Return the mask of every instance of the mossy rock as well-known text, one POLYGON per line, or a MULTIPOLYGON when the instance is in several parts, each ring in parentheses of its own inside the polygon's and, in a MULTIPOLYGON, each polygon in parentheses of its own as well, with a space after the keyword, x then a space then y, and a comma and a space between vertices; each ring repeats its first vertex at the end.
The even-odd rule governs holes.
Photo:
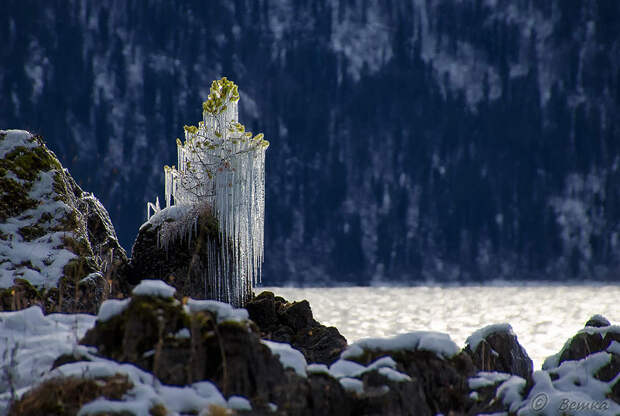
POLYGON ((48 380, 26 393, 9 408, 8 416, 38 416, 43 415, 72 416, 77 414, 82 406, 100 397, 110 400, 121 400, 126 393, 134 387, 126 375, 119 374, 109 377, 102 377, 97 379, 73 377, 59 377, 48 380))
POLYGON ((1 130, 0 135, 0 288, 7 289, 2 292, 0 306, 4 310, 28 306, 33 302, 41 304, 47 312, 95 312, 100 304, 109 295, 109 279, 115 288, 126 287, 117 271, 128 263, 125 252, 120 246, 106 210, 96 198, 80 189, 52 152, 45 145, 41 137, 19 130, 1 130), (16 279, 28 280, 42 295, 37 298, 21 298, 24 294, 16 279), (94 273, 98 273, 106 279, 91 278, 86 286, 80 282, 94 273), (77 293, 81 287, 93 287, 96 294, 77 293))

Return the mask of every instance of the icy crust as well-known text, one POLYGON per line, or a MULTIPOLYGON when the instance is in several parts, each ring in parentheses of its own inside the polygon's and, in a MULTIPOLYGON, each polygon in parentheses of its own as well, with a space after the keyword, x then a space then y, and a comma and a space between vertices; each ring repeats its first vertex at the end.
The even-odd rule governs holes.
POLYGON ((166 298, 172 298, 177 290, 173 287, 160 280, 156 280, 144 279, 132 290, 132 294, 136 296, 152 296, 166 298))
POLYGON ((476 331, 466 339, 466 344, 470 347, 471 351, 475 352, 477 348, 481 341, 487 338, 491 334, 500 332, 503 333, 508 333, 511 335, 515 335, 512 328, 510 324, 506 323, 497 324, 489 325, 480 329, 476 331))
POLYGON ((432 352, 441 358, 449 358, 459 353, 459 347, 453 342, 448 334, 429 331, 417 331, 398 335, 390 338, 368 338, 355 342, 344 351, 341 356, 344 359, 354 359, 362 356, 365 350, 374 351, 390 352, 397 351, 414 351, 419 350, 432 352))
POLYGON ((496 391, 495 398, 503 403, 511 413, 520 416, 557 416, 557 414, 599 416, 616 416, 620 414, 620 405, 608 398, 611 388, 616 382, 620 382, 620 375, 608 382, 598 380, 595 376, 598 371, 610 363, 612 356, 606 352, 598 352, 578 361, 565 361, 559 367, 548 370, 535 371, 532 376, 533 386, 525 398, 524 393, 526 382, 523 378, 509 374, 480 372, 476 376, 469 379, 469 389, 475 390, 493 385, 501 382, 496 391))
POLYGON ((307 363, 303 354, 286 343, 282 343, 265 340, 260 341, 269 348, 272 354, 278 357, 280 362, 284 368, 288 368, 292 369, 300 376, 307 377, 307 363))
POLYGON ((174 205, 159 211, 149 218, 147 222, 143 223, 139 229, 142 229, 148 225, 156 227, 166 222, 183 220, 191 210, 193 208, 188 205, 174 205))

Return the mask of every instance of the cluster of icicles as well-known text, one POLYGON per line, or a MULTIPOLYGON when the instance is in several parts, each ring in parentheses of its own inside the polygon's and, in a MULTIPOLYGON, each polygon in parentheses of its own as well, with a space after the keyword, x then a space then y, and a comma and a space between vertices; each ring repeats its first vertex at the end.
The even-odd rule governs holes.
MULTIPOLYGON (((165 166, 165 198, 166 208, 176 205, 182 205, 188 208, 177 224, 160 227, 158 245, 167 250, 170 241, 179 239, 191 242, 192 234, 196 233, 200 212, 209 209, 213 211, 218 222, 220 242, 207 239, 208 265, 204 273, 205 297, 209 286, 215 299, 241 306, 251 295, 252 285, 260 282, 264 248, 265 151, 269 143, 262 139, 262 134, 254 138, 243 130, 238 121, 237 101, 229 100, 219 114, 204 112, 203 121, 196 127, 185 129, 185 144, 177 140, 178 168, 165 166)), ((147 205, 147 216, 151 219, 150 211, 159 212, 159 202, 147 205)))

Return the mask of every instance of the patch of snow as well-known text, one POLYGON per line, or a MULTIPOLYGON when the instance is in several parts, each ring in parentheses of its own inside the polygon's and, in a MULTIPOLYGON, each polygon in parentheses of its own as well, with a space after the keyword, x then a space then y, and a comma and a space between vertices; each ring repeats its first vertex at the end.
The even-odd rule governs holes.
POLYGON ((83 336, 86 331, 94 325, 95 317, 91 315, 81 314, 52 314, 45 316, 39 306, 32 307, 14 312, 0 312, 0 357, 3 363, 3 375, 8 374, 12 380, 11 382, 5 377, 0 377, 0 414, 4 413, 10 403, 11 395, 11 385, 19 395, 48 372, 56 358, 64 354, 70 354, 77 351, 81 354, 88 354, 89 348, 77 345, 78 340, 83 336))
POLYGON ((497 324, 489 325, 480 329, 476 331, 470 336, 467 338, 466 343, 470 348, 471 350, 475 352, 480 342, 490 335, 494 333, 501 332, 506 332, 510 334, 510 335, 514 335, 511 325, 507 323, 503 323, 501 324, 497 324))
POLYGON ((537 371, 533 373, 533 380, 534 384, 526 399, 520 399, 515 395, 504 395, 504 403, 510 404, 510 410, 517 413, 521 416, 532 416, 537 415, 554 416, 563 412, 568 415, 611 416, 620 414, 620 406, 606 397, 616 379, 606 383, 593 377, 599 370, 610 362, 612 356, 606 352, 598 352, 578 361, 565 361, 560 366, 549 371, 537 371), (534 411, 534 406, 541 410, 534 411))
POLYGON ((249 400, 244 397, 236 395, 234 395, 229 397, 228 402, 228 407, 231 409, 242 411, 251 411, 252 407, 249 401, 249 400))
POLYGON ((144 228, 145 226, 150 225, 156 227, 160 225, 165 222, 174 221, 178 221, 184 218, 191 209, 191 206, 185 205, 175 205, 165 208, 151 216, 149 220, 141 225, 140 229, 144 228))
POLYGON ((350 377, 357 377, 364 373, 367 369, 366 367, 356 362, 350 361, 342 358, 330 365, 329 371, 332 376, 336 378, 350 377))
POLYGON ((172 298, 177 290, 173 287, 160 280, 154 280, 146 279, 141 281, 139 285, 132 290, 132 294, 136 296, 155 296, 165 298, 172 298))
POLYGON ((377 371, 382 375, 383 375, 392 381, 399 382, 411 381, 411 377, 405 374, 388 367, 382 367, 377 371))
POLYGON ((352 392, 358 394, 362 394, 364 391, 363 382, 354 378, 344 377, 339 380, 339 381, 343 388, 347 391, 352 392))
POLYGON ((0 142, 0 158, 4 158, 6 154, 10 152, 17 147, 24 147, 28 149, 37 147, 38 145, 34 139, 32 134, 28 131, 22 130, 8 129, 10 130, 0 130, 0 135, 4 135, 4 138, 0 142))
MULTIPOLYGON (((542 366, 542 370, 549 370, 555 368, 557 368, 560 364, 559 360, 563 353, 569 348, 571 344, 572 338, 569 338, 565 343, 561 350, 557 353, 550 356, 546 358, 542 366)), ((620 326, 616 325, 611 325, 603 327, 586 327, 579 330, 576 334, 585 333, 592 335, 595 334, 599 334, 603 337, 605 337, 607 333, 612 332, 610 333, 620 334, 620 326)))
POLYGON ((496 397, 502 400, 503 403, 508 406, 511 412, 516 412, 520 405, 522 398, 523 390, 526 384, 526 380, 518 376, 512 375, 499 386, 496 392, 496 397))
POLYGON ((121 300, 115 299, 110 299, 103 302, 100 307, 97 317, 97 321, 101 322, 105 322, 111 319, 111 318, 120 314, 126 309, 132 299, 129 298, 121 300))
POLYGON ((247 310, 242 308, 235 308, 227 303, 211 300, 200 300, 190 299, 186 306, 187 313, 194 313, 202 311, 208 311, 214 314, 218 323, 227 321, 242 322, 247 321, 249 317, 247 310))
POLYGON ((469 378, 468 383, 470 389, 476 390, 483 387, 492 386, 500 382, 507 380, 511 375, 506 373, 496 372, 478 372, 476 376, 469 378))
POLYGON ((282 343, 265 340, 261 340, 261 343, 265 344, 271 350, 272 354, 278 357, 283 367, 292 369, 299 375, 303 377, 307 377, 306 369, 307 365, 305 358, 301 352, 293 348, 288 343, 282 343))
POLYGON ((185 328, 180 329, 174 336, 177 339, 189 339, 191 336, 189 329, 185 328))
POLYGON ((610 353, 615 354, 620 356, 620 342, 616 341, 617 340, 612 340, 612 341, 608 347, 607 347, 606 351, 610 353))
POLYGON ((313 363, 314 364, 309 364, 306 369, 307 373, 314 374, 323 374, 330 375, 329 369, 328 369, 327 365, 323 364, 313 363))
POLYGON ((441 358, 450 358, 459 352, 457 345, 453 342, 448 334, 430 331, 417 331, 403 334, 388 338, 367 338, 356 342, 346 349, 340 356, 344 359, 360 357, 364 350, 389 352, 403 350, 414 351, 419 350, 432 352, 441 358))
POLYGON ((397 364, 396 363, 393 359, 392 357, 386 356, 378 359, 373 362, 367 366, 368 370, 377 369, 386 367, 388 368, 395 369, 397 364))

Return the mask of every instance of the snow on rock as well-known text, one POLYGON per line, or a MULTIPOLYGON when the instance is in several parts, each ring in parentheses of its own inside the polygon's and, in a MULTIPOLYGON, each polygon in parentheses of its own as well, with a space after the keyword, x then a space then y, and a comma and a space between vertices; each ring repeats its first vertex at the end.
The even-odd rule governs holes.
POLYGON ((228 402, 228 407, 231 409, 242 411, 251 411, 252 407, 248 399, 245 398, 241 396, 234 395, 229 397, 228 402))
POLYGON ((229 321, 242 322, 248 320, 248 313, 246 309, 240 308, 235 308, 227 303, 211 300, 200 300, 190 299, 186 306, 188 313, 193 313, 203 311, 209 311, 215 315, 218 323, 229 321))
POLYGON ((150 224, 151 225, 156 227, 166 222, 174 221, 178 221, 183 219, 187 217, 187 213, 191 211, 192 207, 187 205, 174 205, 159 211, 149 218, 147 222, 143 223, 140 229, 150 224))
MULTIPOLYGON (((0 357, 3 357, 3 375, 0 379, 0 415, 7 411, 12 396, 11 387, 19 397, 38 383, 58 377, 99 378, 125 375, 134 386, 124 396, 122 402, 100 398, 83 406, 78 415, 88 415, 127 412, 131 414, 149 416, 152 408, 157 405, 165 406, 170 415, 189 414, 196 414, 213 404, 225 408, 230 407, 215 385, 208 381, 204 381, 181 387, 164 385, 153 375, 130 364, 122 364, 96 356, 93 348, 76 344, 95 323, 95 316, 83 314, 52 314, 45 316, 39 307, 32 307, 15 312, 0 312, 0 357), (71 354, 83 356, 90 360, 68 363, 51 370, 52 365, 57 358, 64 354, 71 354)), ((129 300, 107 302, 101 308, 110 311, 116 311, 129 300)), ((239 409, 245 408, 241 400, 232 400, 232 405, 239 409)), ((104 317, 111 312, 99 312, 104 317)))
POLYGON ((359 395, 360 394, 364 393, 364 389, 363 382, 355 378, 346 377, 342 377, 339 381, 342 386, 346 391, 353 392, 359 395))
POLYGON ((177 290, 173 287, 160 280, 153 280, 145 279, 140 282, 140 284, 133 289, 132 294, 136 296, 154 296, 166 298, 172 298, 177 290))
POLYGON ((500 382, 502 382, 510 378, 510 374, 498 372, 477 372, 476 377, 472 377, 468 379, 469 388, 475 390, 479 389, 483 387, 492 386, 500 382))
MULTIPOLYGON (((609 333, 620 334, 620 325, 607 325, 609 326, 595 327, 587 326, 577 332, 576 336, 580 334, 586 334, 591 335, 600 334, 603 338, 609 333)), ((557 353, 548 357, 544 362, 542 366, 542 370, 549 370, 558 367, 560 364, 560 359, 565 352, 570 348, 573 341, 574 337, 567 340, 561 350, 557 353)), ((613 342, 608 346, 611 347, 613 342)))
POLYGON ((216 386, 209 382, 205 381, 182 387, 164 385, 152 375, 130 364, 123 364, 93 356, 94 361, 70 363, 59 367, 50 373, 45 379, 49 379, 60 376, 73 376, 81 378, 95 378, 110 377, 116 375, 125 375, 134 387, 125 394, 122 401, 109 400, 101 398, 87 404, 80 409, 79 415, 93 415, 103 413, 119 413, 126 412, 140 416, 151 416, 150 409, 158 405, 163 406, 172 414, 195 414, 211 405, 226 407, 226 402, 216 386))
POLYGON ((471 335, 467 338, 466 343, 470 347, 471 351, 476 351, 479 343, 491 334, 498 332, 507 332, 512 335, 514 335, 511 325, 505 323, 497 324, 489 325, 476 331, 471 335))
POLYGON ((606 351, 610 353, 619 355, 620 357, 620 342, 616 341, 617 340, 612 340, 612 341, 606 350, 606 351))
POLYGON ((272 354, 278 357, 283 367, 292 369, 299 375, 303 377, 307 377, 307 371, 306 373, 307 363, 305 358, 301 352, 291 347, 289 344, 264 340, 260 341, 269 348, 272 354))
POLYGON ((331 365, 329 370, 331 375, 336 378, 349 377, 357 377, 363 374, 367 369, 366 367, 358 363, 344 359, 340 359, 331 365))
POLYGON ((71 353, 78 350, 85 354, 89 349, 77 345, 78 340, 83 336, 86 331, 94 325, 95 317, 91 315, 81 314, 66 315, 62 314, 52 314, 44 316, 39 306, 34 306, 27 309, 14 312, 0 312, 0 355, 3 361, 3 373, 0 377, 0 415, 7 407, 11 397, 11 385, 19 393, 37 381, 50 370, 54 361, 58 356, 71 353))
POLYGON ((22 130, 8 129, 10 130, 0 130, 0 134, 1 133, 5 134, 4 140, 0 140, 0 158, 4 158, 6 154, 12 151, 15 147, 20 146, 24 147, 27 149, 36 147, 37 143, 33 140, 31 140, 32 136, 30 132, 22 130))
POLYGON ((307 373, 314 374, 321 374, 330 375, 329 368, 324 364, 312 363, 314 364, 309 364, 306 369, 307 373))
POLYGON ((382 367, 378 370, 380 374, 381 374, 388 378, 389 380, 397 382, 411 381, 411 377, 405 374, 388 367, 382 367))
MULTIPOLYGON (((40 303, 44 305, 53 304, 55 310, 86 311, 94 314, 110 285, 100 272, 127 261, 125 252, 119 245, 106 210, 96 198, 80 189, 67 170, 63 168, 55 154, 46 147, 42 139, 25 131, 13 130, 0 130, 0 162, 3 172, 0 176, 0 187, 3 203, 0 208, 0 289, 27 284, 16 279, 22 279, 39 290, 35 299, 28 299, 27 304, 40 303), (63 297, 46 303, 49 292, 40 289, 58 288, 63 297), (71 282, 78 282, 80 286, 90 288, 81 292, 84 296, 78 298, 72 293, 74 289, 71 282)), ((20 296, 18 292, 8 292, 13 296, 20 296)))
POLYGON ((617 416, 620 412, 620 406, 607 397, 613 384, 617 379, 606 382, 596 379, 594 375, 611 361, 611 355, 606 352, 598 352, 578 361, 565 361, 558 367, 547 371, 543 370, 534 372, 533 377, 534 384, 525 400, 521 396, 526 381, 513 376, 505 382, 498 388, 497 397, 501 397, 504 404, 508 405, 511 412, 515 412, 520 416, 533 416, 537 415, 554 416, 563 412, 568 415, 609 416, 617 416))
MULTIPOLYGON (((342 358, 331 365, 329 369, 329 374, 333 377, 339 379, 347 378, 348 379, 359 378, 365 373, 375 370, 392 381, 400 382, 405 381, 411 381, 411 378, 407 375, 396 370, 396 362, 390 357, 381 357, 368 365, 364 366, 356 362, 347 360, 342 358)), ((313 372, 322 372, 323 368, 319 367, 320 368, 313 368, 313 372)))
POLYGON ((354 343, 341 354, 342 359, 349 359, 359 357, 363 354, 364 350, 378 351, 382 351, 386 352, 404 350, 412 351, 419 350, 434 352, 439 358, 450 358, 459 352, 457 345, 453 342, 448 334, 429 331, 418 331, 397 335, 390 338, 371 338, 363 339, 354 343))
POLYGON ((98 313, 97 317, 97 321, 101 322, 105 322, 113 317, 122 313, 126 309, 132 299, 128 298, 122 300, 112 299, 104 301, 101 306, 98 313))
POLYGON ((526 380, 516 375, 512 375, 499 386, 496 392, 496 397, 502 401, 508 407, 511 412, 515 412, 519 408, 523 390, 526 384, 526 380))

